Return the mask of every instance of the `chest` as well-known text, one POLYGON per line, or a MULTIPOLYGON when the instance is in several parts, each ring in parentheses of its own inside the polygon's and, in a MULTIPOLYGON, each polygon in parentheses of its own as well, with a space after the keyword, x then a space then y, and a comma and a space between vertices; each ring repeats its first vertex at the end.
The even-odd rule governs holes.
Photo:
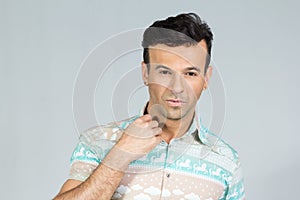
POLYGON ((161 148, 148 154, 148 155, 131 163, 124 176, 112 199, 129 199, 144 200, 177 199, 204 200, 208 199, 212 200, 221 198, 223 196, 226 189, 226 174, 224 170, 209 162, 204 159, 199 159, 196 155, 192 156, 189 152, 183 152, 173 151, 170 149, 161 148))

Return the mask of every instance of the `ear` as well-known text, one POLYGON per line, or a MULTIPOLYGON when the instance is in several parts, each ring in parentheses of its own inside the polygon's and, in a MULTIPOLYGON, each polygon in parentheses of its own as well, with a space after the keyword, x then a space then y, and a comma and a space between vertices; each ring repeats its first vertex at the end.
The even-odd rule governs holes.
POLYGON ((212 66, 208 66, 207 71, 206 69, 206 73, 204 77, 205 81, 203 88, 204 89, 208 88, 208 83, 212 75, 212 66))
POLYGON ((149 81, 148 78, 149 80, 149 75, 147 65, 143 60, 141 64, 142 66, 142 77, 145 85, 148 85, 149 81))

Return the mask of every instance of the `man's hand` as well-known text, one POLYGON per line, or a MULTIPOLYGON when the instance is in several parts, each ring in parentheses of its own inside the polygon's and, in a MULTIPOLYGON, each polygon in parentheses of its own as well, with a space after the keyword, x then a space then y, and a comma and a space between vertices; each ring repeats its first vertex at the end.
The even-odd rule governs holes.
POLYGON ((76 199, 85 199, 89 200, 96 199, 110 199, 120 182, 126 169, 131 161, 135 160, 151 151, 162 140, 160 136, 162 129, 158 126, 158 122, 152 119, 151 115, 144 115, 136 120, 126 128, 123 135, 117 143, 106 156, 102 162, 85 182, 76 181, 71 179, 66 182, 60 192, 55 198, 55 200, 76 199))
POLYGON ((111 150, 105 158, 102 163, 107 166, 120 171, 124 171, 127 167, 131 161, 135 160, 141 157, 149 152, 162 141, 161 135, 162 129, 158 125, 160 124, 155 120, 153 120, 151 116, 148 114, 137 119, 124 130, 124 133, 120 139, 117 143, 111 150))

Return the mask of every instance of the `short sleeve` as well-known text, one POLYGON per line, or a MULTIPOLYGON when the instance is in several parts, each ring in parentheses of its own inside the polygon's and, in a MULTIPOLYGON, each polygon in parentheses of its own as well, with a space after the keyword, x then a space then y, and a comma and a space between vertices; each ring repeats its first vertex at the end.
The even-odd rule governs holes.
POLYGON ((111 123, 104 126, 98 126, 92 127, 83 132, 80 136, 80 140, 72 154, 70 161, 71 169, 70 167, 69 179, 73 179, 77 180, 84 181, 91 175, 96 168, 101 162, 116 142, 121 136, 123 132, 121 128, 119 128, 118 123, 111 123))
POLYGON ((73 179, 77 180, 84 181, 88 178, 99 164, 101 162, 97 155, 96 151, 95 151, 89 146, 80 141, 73 152, 71 157, 70 162, 71 167, 70 168, 69 179, 73 179))
POLYGON ((244 200, 245 198, 244 181, 243 177, 242 170, 241 166, 239 165, 237 169, 236 169, 228 186, 225 198, 225 200, 244 200))

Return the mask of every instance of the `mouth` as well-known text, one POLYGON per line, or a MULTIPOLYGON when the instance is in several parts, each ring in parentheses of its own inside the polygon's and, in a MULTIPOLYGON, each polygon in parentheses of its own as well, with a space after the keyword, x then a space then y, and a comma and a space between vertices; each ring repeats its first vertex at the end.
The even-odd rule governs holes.
POLYGON ((179 107, 183 106, 186 102, 182 100, 178 99, 167 99, 166 102, 169 106, 174 107, 179 107))

